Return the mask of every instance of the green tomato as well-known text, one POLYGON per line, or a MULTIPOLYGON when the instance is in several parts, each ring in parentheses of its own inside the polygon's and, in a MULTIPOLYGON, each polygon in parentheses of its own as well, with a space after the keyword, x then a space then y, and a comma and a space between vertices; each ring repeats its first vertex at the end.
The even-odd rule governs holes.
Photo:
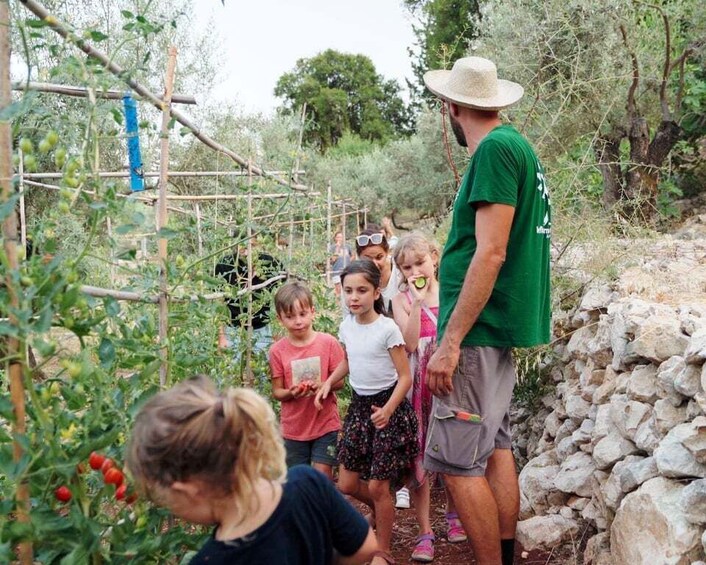
POLYGON ((75 177, 71 176, 64 176, 63 180, 69 187, 73 188, 77 188, 79 185, 79 181, 80 180, 75 177))
POLYGON ((63 200, 58 203, 58 209, 62 214, 66 214, 70 212, 71 207, 70 207, 69 203, 64 200, 63 200))
POLYGON ((45 139, 50 143, 52 147, 56 145, 59 141, 59 137, 56 131, 54 130, 50 130, 46 135, 45 139))
POLYGON ((66 161, 66 157, 67 153, 65 148, 61 147, 56 149, 54 156, 54 160, 55 164, 59 169, 63 167, 66 161))
POLYGON ((45 138, 40 141, 38 145, 38 150, 39 148, 40 153, 46 154, 47 153, 51 150, 52 146, 50 142, 45 138))
POLYGON ((23 153, 27 154, 28 155, 32 153, 34 149, 32 141, 28 138, 22 138, 19 143, 19 146, 23 153))
POLYGON ((79 162, 76 158, 72 158, 68 163, 67 167, 67 171, 70 175, 71 174, 75 173, 80 167, 80 163, 79 162))
POLYGON ((24 158, 24 167, 26 171, 32 172, 36 171, 37 167, 37 162, 35 156, 31 154, 27 154, 24 158))

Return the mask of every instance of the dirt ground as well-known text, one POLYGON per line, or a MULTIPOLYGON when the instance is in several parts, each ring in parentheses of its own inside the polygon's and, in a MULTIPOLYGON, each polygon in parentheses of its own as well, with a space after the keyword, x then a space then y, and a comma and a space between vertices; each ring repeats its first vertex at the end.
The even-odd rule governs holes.
MULTIPOLYGON (((468 542, 452 544, 446 540, 446 523, 444 517, 444 497, 442 488, 435 487, 432 491, 432 527, 436 536, 434 565, 472 565, 477 563, 473 556, 473 552, 468 542)), ((398 564, 417 563, 410 559, 417 533, 417 528, 415 514, 413 509, 397 509, 393 535, 393 542, 392 553, 398 564)), ((537 551, 527 552, 516 543, 515 565, 556 565, 577 564, 583 562, 580 558, 582 551, 580 540, 576 540, 576 547, 563 547, 551 552, 537 551)), ((353 501, 364 514, 368 512, 367 507, 353 501)))

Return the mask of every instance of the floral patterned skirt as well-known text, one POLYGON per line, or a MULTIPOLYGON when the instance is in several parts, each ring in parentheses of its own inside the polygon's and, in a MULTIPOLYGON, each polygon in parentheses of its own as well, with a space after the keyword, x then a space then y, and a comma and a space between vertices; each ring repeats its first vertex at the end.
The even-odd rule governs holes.
POLYGON ((373 395, 362 396, 352 392, 352 400, 343 424, 342 433, 338 443, 338 461, 349 471, 360 473, 363 480, 390 480, 393 487, 400 486, 408 479, 413 467, 413 462, 419 451, 417 438, 418 420, 408 400, 404 399, 392 415, 387 426, 382 429, 376 429, 371 419, 372 406, 382 407, 390 399, 395 386, 373 395))

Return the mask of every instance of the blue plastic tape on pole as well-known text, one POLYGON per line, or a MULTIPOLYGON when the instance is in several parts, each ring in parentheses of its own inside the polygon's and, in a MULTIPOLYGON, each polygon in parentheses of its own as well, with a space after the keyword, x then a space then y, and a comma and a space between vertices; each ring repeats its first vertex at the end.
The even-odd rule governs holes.
POLYGON ((128 93, 123 97, 126 122, 126 128, 128 149, 130 173, 130 183, 131 191, 144 191, 144 186, 143 165, 141 155, 139 137, 139 132, 137 114, 137 106, 135 101, 128 93))

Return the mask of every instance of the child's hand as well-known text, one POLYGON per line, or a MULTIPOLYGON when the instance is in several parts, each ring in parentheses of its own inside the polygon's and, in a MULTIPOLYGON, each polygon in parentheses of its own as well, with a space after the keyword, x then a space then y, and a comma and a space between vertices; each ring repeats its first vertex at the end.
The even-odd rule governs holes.
POLYGON ((314 403, 317 409, 321 410, 323 407, 323 401, 327 398, 331 391, 331 387, 330 382, 327 381, 322 384, 319 387, 314 400, 314 403))
POLYGON ((386 427, 389 423, 390 415, 386 407, 380 407, 372 405, 372 411, 371 420, 377 429, 382 429, 386 427))
POLYGON ((297 399, 302 397, 307 394, 307 388, 302 384, 304 383, 300 383, 290 387, 289 391, 292 396, 292 398, 297 399))
POLYGON ((421 274, 407 278, 407 285, 413 300, 419 303, 422 303, 427 294, 429 286, 429 280, 421 274))

